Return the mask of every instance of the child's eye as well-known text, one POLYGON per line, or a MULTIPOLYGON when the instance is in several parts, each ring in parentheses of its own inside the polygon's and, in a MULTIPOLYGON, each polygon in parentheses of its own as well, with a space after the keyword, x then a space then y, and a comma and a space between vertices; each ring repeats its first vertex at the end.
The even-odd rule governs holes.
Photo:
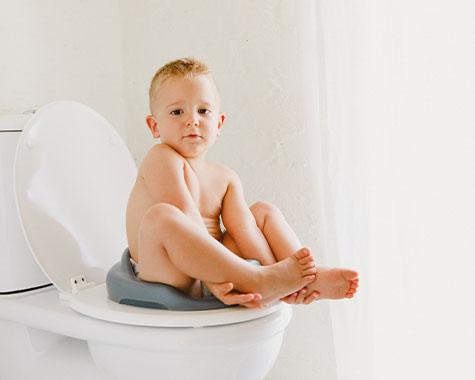
POLYGON ((200 109, 197 111, 201 114, 208 114, 210 111, 211 110, 205 109, 200 109))
POLYGON ((176 110, 171 111, 171 114, 174 115, 180 115, 182 112, 183 111, 178 109, 176 110))

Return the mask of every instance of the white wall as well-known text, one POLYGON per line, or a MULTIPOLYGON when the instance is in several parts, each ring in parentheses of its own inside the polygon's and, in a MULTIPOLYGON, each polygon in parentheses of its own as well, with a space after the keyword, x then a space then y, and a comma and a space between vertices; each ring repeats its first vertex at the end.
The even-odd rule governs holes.
MULTIPOLYGON (((318 109, 314 19, 314 1, 271 0, 251 1, 188 0, 90 1, 0 1, 0 113, 22 112, 57 99, 73 99, 89 105, 105 116, 121 133, 139 164, 146 152, 156 141, 151 138, 144 120, 148 112, 148 85, 158 66, 178 57, 193 56, 204 60, 211 66, 222 98, 222 108, 227 115, 222 134, 210 153, 208 158, 231 166, 241 175, 248 203, 267 199, 280 207, 305 245, 311 247, 318 263, 325 263, 324 253, 321 196, 315 173, 319 170, 318 131, 318 109)), ((274 380, 336 379, 334 351, 328 305, 324 301, 305 307, 294 307, 294 317, 287 331, 280 355, 268 378, 274 380)))
POLYGON ((124 106, 122 87, 122 56, 120 38, 119 2, 112 0, 91 1, 71 0, 66 1, 54 0, 20 0, 16 1, 0 0, 0 113, 21 113, 26 110, 35 109, 54 100, 75 100, 86 104, 97 110, 113 124, 121 135, 125 137, 124 106))
MULTIPOLYGON (((208 155, 209 159, 231 166, 241 175, 249 205, 258 200, 269 200, 280 207, 304 243, 312 248, 318 262, 325 262, 320 236, 323 232, 319 217, 319 184, 315 182, 315 173, 318 168, 318 106, 317 91, 314 19, 316 12, 311 1, 229 1, 207 0, 198 2, 163 0, 158 7, 154 1, 125 1, 121 3, 122 40, 124 55, 124 77, 126 100, 128 107, 128 143, 138 162, 156 141, 152 139, 144 120, 148 112, 148 87, 151 79, 160 66, 172 59, 189 56, 203 59, 212 67, 222 100, 222 109, 227 116, 221 135, 208 155)), ((287 332, 279 358, 268 379, 336 379, 330 318, 325 301, 308 307, 295 307, 293 319, 287 332)))

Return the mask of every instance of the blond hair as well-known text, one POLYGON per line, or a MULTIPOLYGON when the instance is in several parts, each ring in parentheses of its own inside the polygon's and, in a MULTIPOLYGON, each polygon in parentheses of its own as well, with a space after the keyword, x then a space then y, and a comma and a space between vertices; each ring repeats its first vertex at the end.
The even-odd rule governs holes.
POLYGON ((149 107, 152 114, 156 104, 156 95, 161 84, 168 78, 181 77, 179 78, 189 79, 196 75, 204 74, 208 74, 211 72, 207 65, 193 58, 182 58, 170 62, 164 65, 157 71, 152 80, 149 91, 149 107))

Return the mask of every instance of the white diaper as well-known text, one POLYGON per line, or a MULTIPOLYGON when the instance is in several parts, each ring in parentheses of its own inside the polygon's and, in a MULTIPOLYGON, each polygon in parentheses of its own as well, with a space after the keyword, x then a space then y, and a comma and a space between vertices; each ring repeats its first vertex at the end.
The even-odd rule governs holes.
POLYGON ((137 263, 131 258, 130 257, 130 261, 132 265, 134 272, 134 273, 137 277, 139 274, 139 267, 138 263, 137 263))

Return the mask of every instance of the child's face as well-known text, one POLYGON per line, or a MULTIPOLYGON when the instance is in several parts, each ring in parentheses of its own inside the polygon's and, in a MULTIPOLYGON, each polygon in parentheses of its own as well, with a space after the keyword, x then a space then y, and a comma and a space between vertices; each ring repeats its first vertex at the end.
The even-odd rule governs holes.
POLYGON ((162 142, 170 146, 186 158, 201 158, 212 145, 219 134, 226 115, 219 113, 219 102, 216 88, 212 79, 209 75, 197 75, 190 79, 176 78, 166 79, 161 85, 157 93, 156 107, 153 114, 147 117, 147 123, 155 139, 160 137, 162 142))

